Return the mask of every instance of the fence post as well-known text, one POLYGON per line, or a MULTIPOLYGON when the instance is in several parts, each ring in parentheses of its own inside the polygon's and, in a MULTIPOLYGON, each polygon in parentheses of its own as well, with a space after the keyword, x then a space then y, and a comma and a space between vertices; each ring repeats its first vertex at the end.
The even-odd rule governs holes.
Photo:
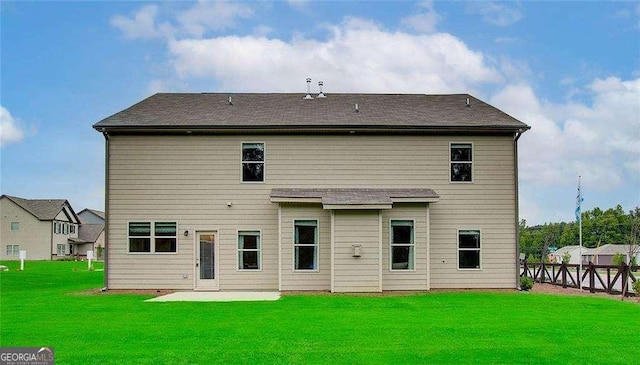
POLYGON ((624 263, 620 266, 622 266, 622 284, 621 288, 622 292, 622 296, 623 298, 627 296, 628 296, 628 281, 630 272, 628 271, 630 270, 629 266, 625 263, 624 263))
POLYGON ((561 265, 560 269, 562 273, 562 287, 565 288, 567 287, 567 277, 566 279, 567 269, 566 264, 563 262, 561 265))
POLYGON ((541 268, 540 279, 540 283, 544 283, 546 278, 546 273, 545 269, 546 269, 544 261, 541 261, 541 268))
POLYGON ((589 261, 588 269, 589 271, 589 282, 590 280, 589 289, 590 293, 594 293, 595 291, 595 284, 594 286, 595 278, 595 270, 593 262, 589 261))

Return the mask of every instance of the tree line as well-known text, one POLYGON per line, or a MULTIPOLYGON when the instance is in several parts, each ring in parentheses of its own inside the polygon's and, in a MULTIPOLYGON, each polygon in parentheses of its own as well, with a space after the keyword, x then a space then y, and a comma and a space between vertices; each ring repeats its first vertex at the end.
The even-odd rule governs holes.
MULTIPOLYGON (((618 204, 615 208, 610 208, 604 211, 598 207, 588 211, 582 212, 582 241, 584 247, 593 248, 608 244, 617 244, 636 245, 640 243, 640 206, 626 213, 618 204)), ((528 260, 534 259, 538 261, 545 258, 550 251, 566 246, 579 244, 579 224, 575 222, 548 223, 541 225, 527 226, 527 222, 523 218, 520 222, 520 252, 525 254, 528 260)))

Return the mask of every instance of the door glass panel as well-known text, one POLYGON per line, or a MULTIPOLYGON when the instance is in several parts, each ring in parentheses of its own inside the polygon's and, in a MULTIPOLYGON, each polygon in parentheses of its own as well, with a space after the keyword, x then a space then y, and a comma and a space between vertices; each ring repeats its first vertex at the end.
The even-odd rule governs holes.
POLYGON ((215 275, 214 244, 214 234, 204 234, 200 236, 200 279, 215 279, 215 275))

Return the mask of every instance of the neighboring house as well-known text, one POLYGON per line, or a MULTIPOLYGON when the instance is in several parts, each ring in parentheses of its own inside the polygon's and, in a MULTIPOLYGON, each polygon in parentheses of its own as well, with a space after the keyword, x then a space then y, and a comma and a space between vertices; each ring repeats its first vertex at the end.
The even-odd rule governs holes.
POLYGON ((86 208, 78 213, 78 215, 82 223, 96 224, 100 224, 105 225, 105 216, 104 212, 87 208, 86 208))
POLYGON ((20 250, 26 250, 27 260, 54 260, 74 254, 74 245, 68 242, 78 237, 80 220, 67 200, 55 199, 27 199, 6 195, 1 195, 0 202, 0 259, 7 260, 18 260, 20 250))
MULTIPOLYGON (((581 249, 579 245, 570 245, 559 248, 555 251, 550 253, 548 256, 551 263, 563 263, 563 257, 567 252, 570 256, 570 260, 566 264, 579 264, 581 255, 583 258, 590 252, 588 248, 584 247, 581 249)), ((583 262, 588 264, 588 261, 583 262)))
POLYGON ((636 258, 637 262, 640 262, 640 249, 636 246, 631 247, 625 244, 606 244, 604 245, 593 249, 587 254, 583 254, 583 261, 590 262, 590 261, 597 265, 614 265, 613 260, 614 255, 620 254, 624 255, 626 264, 630 262, 630 257, 629 252, 632 252, 636 258))
POLYGON ((106 285, 113 289, 255 290, 318 290, 336 292, 376 292, 390 290, 428 290, 432 288, 516 288, 518 284, 518 227, 517 140, 530 127, 470 95, 331 94, 327 95, 281 94, 156 94, 93 125, 106 139, 106 207, 107 229, 106 285))
POLYGON ((94 258, 97 258, 98 252, 97 247, 105 247, 104 238, 104 224, 94 224, 82 223, 79 228, 78 238, 70 238, 70 244, 73 244, 75 247, 73 251, 76 256, 86 257, 88 250, 94 251, 94 258))

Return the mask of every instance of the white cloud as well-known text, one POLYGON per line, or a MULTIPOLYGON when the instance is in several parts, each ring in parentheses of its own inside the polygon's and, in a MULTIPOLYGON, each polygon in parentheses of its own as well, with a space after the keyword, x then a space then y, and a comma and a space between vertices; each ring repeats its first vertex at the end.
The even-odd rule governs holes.
POLYGON ((441 21, 442 17, 434 10, 433 1, 429 0, 425 0, 417 5, 418 11, 414 14, 401 19, 401 23, 419 32, 431 33, 436 31, 436 25, 441 21))
POLYGON ((115 27, 120 29, 127 38, 132 39, 147 39, 159 37, 166 33, 168 25, 157 26, 156 21, 158 10, 157 6, 153 5, 148 5, 140 8, 132 17, 128 17, 121 15, 115 15, 110 20, 110 24, 115 27))
POLYGON ((252 16, 253 12, 252 8, 245 4, 241 3, 233 3, 226 1, 215 1, 211 2, 205 1, 200 1, 193 7, 185 11, 178 15, 177 19, 180 25, 180 29, 192 36, 201 37, 209 30, 221 30, 236 26, 236 18, 248 18, 252 16))
POLYGON ((24 132, 20 126, 18 121, 14 119, 8 110, 0 105, 0 147, 4 146, 10 143, 14 143, 19 142, 24 138, 24 132))
POLYGON ((577 175, 587 176, 594 189, 601 191, 610 191, 626 183, 639 183, 637 175, 624 175, 624 171, 637 164, 639 159, 640 133, 638 118, 640 107, 638 100, 640 93, 640 79, 625 81, 615 78, 595 79, 588 87, 591 94, 591 102, 587 104, 574 103, 558 104, 539 99, 529 85, 509 85, 492 97, 491 102, 508 113, 532 126, 532 130, 526 133, 521 140, 521 154, 520 176, 523 182, 543 186, 548 186, 573 184, 577 175))
POLYGON ((468 3, 468 11, 473 14, 481 14, 484 22, 492 25, 504 27, 518 22, 522 17, 519 4, 513 3, 486 1, 480 1, 476 2, 472 2, 468 3))
POLYGON ((401 32, 388 32, 375 23, 356 18, 348 18, 343 23, 330 27, 331 36, 325 42, 297 37, 289 41, 252 36, 230 36, 205 39, 193 39, 173 40, 169 42, 170 61, 180 78, 194 78, 215 79, 220 88, 228 91, 287 92, 303 90, 306 76, 325 81, 325 92, 349 91, 366 92, 425 92, 432 93, 455 92, 467 92, 479 84, 500 82, 501 74, 488 64, 482 53, 471 50, 459 39, 449 34, 413 35, 401 32))

